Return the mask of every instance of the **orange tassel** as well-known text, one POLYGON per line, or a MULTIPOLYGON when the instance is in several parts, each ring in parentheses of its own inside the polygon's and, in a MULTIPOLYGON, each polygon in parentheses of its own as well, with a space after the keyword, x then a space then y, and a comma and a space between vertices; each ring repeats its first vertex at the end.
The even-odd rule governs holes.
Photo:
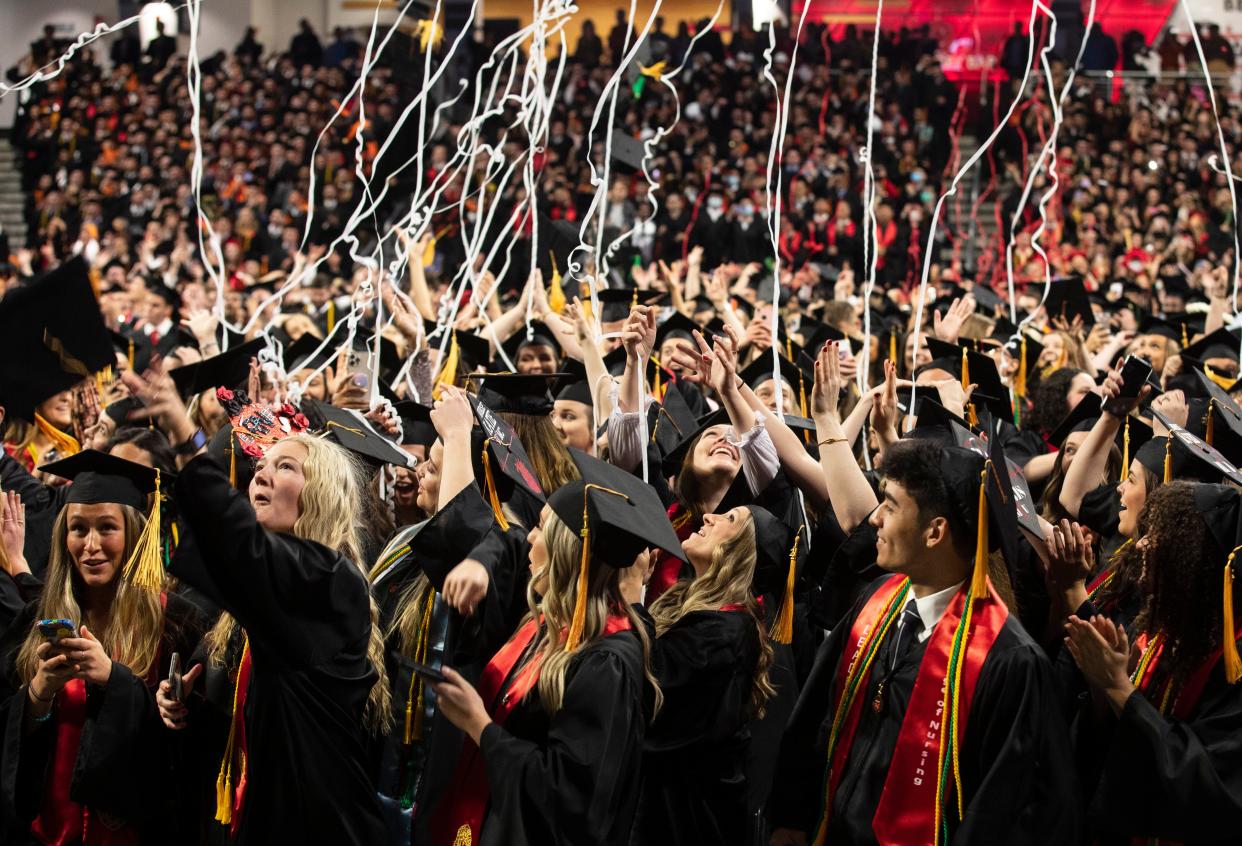
POLYGON ((1209 402, 1205 422, 1205 440, 1208 445, 1214 446, 1214 416, 1213 409, 1215 402, 1214 400, 1209 402))
POLYGON ((510 525, 504 515, 498 496, 490 464, 489 451, 488 446, 490 438, 483 443, 482 460, 488 497, 496 520, 502 531, 508 531, 510 525))
POLYGON ((1172 468, 1172 451, 1174 439, 1171 433, 1166 440, 1166 454, 1164 459, 1162 479, 1164 484, 1169 484, 1172 480, 1173 475, 1172 468))
POLYGON ((981 475, 977 506, 978 522, 975 557, 971 583, 972 598, 978 599, 987 596, 988 590, 988 577, 987 568, 989 553, 988 512, 987 508, 986 489, 988 471, 991 466, 991 461, 987 461, 981 475))
POLYGON ((1121 480, 1126 479, 1129 473, 1130 457, 1130 417, 1127 415, 1124 427, 1123 438, 1123 459, 1120 472, 1121 480))
POLYGON ((1233 605, 1233 562, 1236 554, 1242 547, 1237 547, 1230 553, 1224 571, 1223 596, 1223 662, 1226 679, 1232 685, 1242 677, 1242 658, 1239 654, 1235 638, 1236 632, 1233 605))
POLYGON ((772 628, 771 636, 774 641, 781 644, 789 644, 792 640, 792 631, 794 607, 794 586, 796 575, 797 552, 799 547, 801 536, 801 530, 798 531, 789 555, 789 563, 785 588, 783 599, 772 628))
POLYGON ((566 651, 573 652, 581 642, 584 630, 590 574, 590 535, 587 508, 587 494, 584 489, 583 525, 580 533, 582 540, 582 547, 573 615, 569 628, 566 645, 566 651))

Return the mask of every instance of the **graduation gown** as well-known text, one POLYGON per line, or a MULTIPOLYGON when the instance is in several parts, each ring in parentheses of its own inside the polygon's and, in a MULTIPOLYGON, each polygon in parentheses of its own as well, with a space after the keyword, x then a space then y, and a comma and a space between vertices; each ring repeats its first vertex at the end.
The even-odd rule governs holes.
POLYGON ((363 714, 376 675, 366 657, 371 625, 368 584, 358 568, 338 553, 312 541, 263 529, 246 499, 231 488, 225 469, 211 457, 201 456, 188 463, 179 476, 175 495, 190 531, 183 538, 170 570, 233 615, 248 634, 252 666, 244 707, 247 766, 245 791, 236 843, 317 842, 368 844, 382 842, 385 836, 378 801, 365 768, 363 714))
POLYGON ((1084 784, 1096 784, 1088 810, 1088 821, 1099 844, 1126 846, 1138 839, 1158 838, 1161 844, 1181 843, 1190 846, 1238 842, 1242 817, 1242 685, 1227 684, 1220 660, 1216 662, 1196 703, 1182 716, 1165 716, 1142 691, 1131 694, 1119 716, 1111 714, 1097 721, 1084 710, 1075 725, 1074 740, 1079 761, 1084 763, 1084 784))
MULTIPOLYGON (((2 711, 3 746, 0 755, 0 831, 23 832, 35 821, 43 838, 82 831, 93 826, 126 827, 131 842, 154 843, 177 839, 193 826, 184 813, 183 795, 176 780, 169 777, 176 755, 176 746, 159 718, 154 693, 160 679, 167 676, 172 652, 189 655, 205 630, 205 620, 193 605, 170 593, 166 596, 164 629, 157 658, 146 678, 139 678, 117 661, 106 684, 98 685, 72 680, 57 697, 51 719, 26 736, 22 730, 28 699, 24 685, 10 695, 2 711)), ((20 614, 14 627, 28 631, 36 615, 36 596, 20 614)))
POLYGON ((706 844, 744 844, 750 842, 749 795, 745 767, 750 737, 750 698, 760 645, 755 620, 743 607, 737 610, 697 611, 685 615, 653 642, 652 664, 664 696, 663 707, 649 728, 644 744, 642 793, 631 843, 635 846, 706 844))
POLYGON ((537 684, 514 708, 502 726, 493 722, 482 732, 479 749, 467 753, 482 754, 490 796, 479 839, 480 846, 619 846, 628 842, 638 802, 645 726, 644 680, 641 642, 632 631, 623 631, 605 637, 583 648, 572 660, 566 675, 562 706, 555 716, 550 716, 540 698, 537 684))
MULTIPOLYGON (((960 747, 964 816, 959 824, 955 810, 949 814, 949 844, 1043 844, 1076 842, 1078 801, 1065 723, 1059 711, 1048 661, 1013 615, 1007 617, 983 663, 960 747)), ((928 641, 914 644, 890 671, 888 641, 882 646, 862 695, 861 719, 834 799, 827 843, 875 844, 873 822, 901 727, 928 641), (880 678, 886 677, 879 713, 871 705, 880 678)), ((822 799, 828 739, 835 704, 834 691, 838 668, 854 619, 883 580, 871 586, 821 646, 814 669, 802 693, 784 738, 770 808, 771 826, 813 833, 822 799)))

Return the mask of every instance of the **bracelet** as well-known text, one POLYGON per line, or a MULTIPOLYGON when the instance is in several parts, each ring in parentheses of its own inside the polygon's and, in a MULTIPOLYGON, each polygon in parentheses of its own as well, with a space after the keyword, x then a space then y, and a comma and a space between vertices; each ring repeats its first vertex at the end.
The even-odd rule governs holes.
POLYGON ((31 698, 36 701, 45 704, 54 703, 55 695, 48 699, 40 698, 34 691, 33 686, 28 686, 28 692, 31 698))
POLYGON ((47 713, 40 717, 31 716, 32 722, 40 724, 49 721, 52 717, 54 712, 50 708, 47 713))
POLYGON ((821 447, 838 443, 844 443, 848 441, 848 439, 844 437, 840 437, 836 438, 827 438, 817 443, 821 447))

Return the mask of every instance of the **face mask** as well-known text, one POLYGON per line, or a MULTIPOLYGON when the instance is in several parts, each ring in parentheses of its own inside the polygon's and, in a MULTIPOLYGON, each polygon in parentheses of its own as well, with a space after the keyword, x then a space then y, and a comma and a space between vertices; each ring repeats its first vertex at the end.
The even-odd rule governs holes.
POLYGON ((830 219, 828 213, 815 213, 814 218, 815 222, 821 223, 825 222, 830 219))
POLYGON ((724 176, 725 185, 731 190, 737 190, 740 186, 740 177, 733 175, 724 176))

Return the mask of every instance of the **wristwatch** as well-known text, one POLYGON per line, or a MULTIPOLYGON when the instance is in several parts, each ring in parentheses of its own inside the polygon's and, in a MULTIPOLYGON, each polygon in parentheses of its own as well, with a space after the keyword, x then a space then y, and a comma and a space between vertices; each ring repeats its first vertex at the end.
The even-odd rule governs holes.
POLYGON ((208 439, 202 428, 198 428, 191 437, 174 448, 175 454, 179 456, 186 456, 195 454, 204 448, 208 444, 208 439))

